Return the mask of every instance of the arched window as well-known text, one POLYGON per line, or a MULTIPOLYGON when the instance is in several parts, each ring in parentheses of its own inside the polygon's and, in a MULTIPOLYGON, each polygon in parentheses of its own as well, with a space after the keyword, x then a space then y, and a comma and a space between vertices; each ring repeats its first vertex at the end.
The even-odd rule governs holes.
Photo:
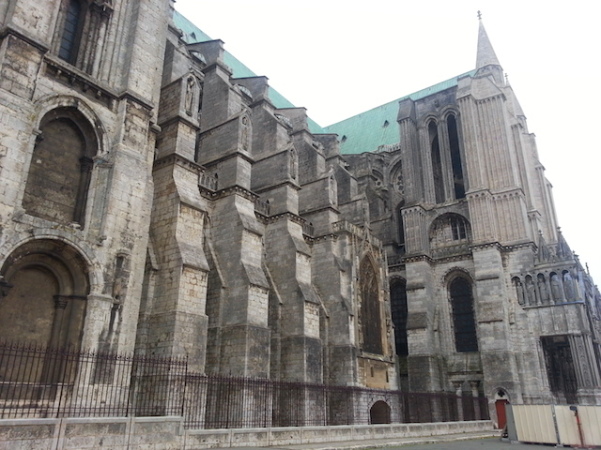
POLYGON ((472 289, 471 283, 465 277, 457 277, 450 282, 449 289, 452 310, 456 352, 473 352, 478 351, 478 347, 475 318, 474 315, 472 289))
POLYGON ((436 121, 431 121, 428 126, 429 141, 431 153, 432 171, 436 203, 442 203, 445 201, 444 186, 443 172, 439 138, 436 121))
POLYGON ((60 58, 72 64, 76 62, 78 47, 79 47, 78 42, 81 37, 82 11, 83 10, 82 5, 79 0, 69 0, 66 8, 64 22, 58 55, 60 58))
POLYGON ((437 218, 433 223, 430 232, 430 240, 433 248, 437 248, 449 246, 453 246, 466 243, 471 239, 469 222, 463 216, 456 214, 448 213, 437 218))
POLYGON ((402 163, 399 161, 390 173, 390 182, 397 193, 404 196, 404 185, 402 169, 402 163))
POLYGON ((363 350, 370 353, 379 354, 383 353, 381 319, 378 280, 375 269, 371 261, 367 257, 363 259, 360 268, 361 315, 361 322, 363 342, 363 350))
POLYGON ((459 143, 458 131, 456 119, 454 115, 449 115, 447 118, 447 128, 449 140, 450 151, 455 197, 457 199, 465 198, 465 188, 462 164, 459 143))
POLYGON ((74 108, 60 108, 50 112, 42 119, 41 132, 37 139, 33 152, 23 199, 23 206, 27 213, 32 215, 63 224, 77 223, 83 227, 87 197, 91 174, 93 158, 97 151, 96 135, 87 120, 74 108))
POLYGON ((397 356, 408 356, 408 350, 407 325, 408 310, 406 286, 406 280, 395 279, 391 282, 390 289, 391 307, 392 319, 395 329, 395 348, 397 356))

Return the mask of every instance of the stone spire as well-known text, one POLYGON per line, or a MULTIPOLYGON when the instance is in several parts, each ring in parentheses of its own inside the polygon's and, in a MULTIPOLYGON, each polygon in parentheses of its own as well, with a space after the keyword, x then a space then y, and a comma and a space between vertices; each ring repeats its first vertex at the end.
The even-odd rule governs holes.
POLYGON ((492 75, 496 84, 500 86, 504 85, 505 81, 504 79, 503 70, 489 39, 483 24, 480 11, 478 11, 479 25, 477 56, 476 67, 477 71, 476 76, 483 76, 492 75))

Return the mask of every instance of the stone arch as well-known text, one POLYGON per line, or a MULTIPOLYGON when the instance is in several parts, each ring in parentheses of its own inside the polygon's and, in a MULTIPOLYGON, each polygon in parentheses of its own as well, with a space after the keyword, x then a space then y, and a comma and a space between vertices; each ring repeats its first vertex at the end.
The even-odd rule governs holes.
POLYGON ((446 121, 450 115, 452 115, 456 117, 454 118, 459 118, 460 114, 459 110, 455 107, 452 105, 448 105, 442 110, 441 117, 446 121))
POLYGON ((387 402, 382 400, 378 400, 371 406, 370 411, 370 424, 391 424, 391 409, 387 402))
POLYGON ((453 266, 444 272, 443 276, 440 280, 443 285, 447 285, 455 278, 459 276, 466 277, 469 281, 473 283, 473 277, 469 270, 463 267, 457 266, 453 266))
POLYGON ((360 309, 362 340, 362 350, 369 353, 378 354, 383 354, 382 331, 382 317, 380 301, 379 277, 372 257, 368 254, 362 258, 360 266, 360 275, 359 279, 360 285, 361 304, 360 309))
POLYGON ((94 159, 99 149, 97 136, 93 126, 75 107, 60 107, 47 112, 41 119, 29 167, 22 203, 26 212, 34 216, 64 224, 76 223, 83 227, 94 159))
POLYGON ((94 113, 79 100, 71 97, 51 97, 39 103, 39 116, 36 122, 37 130, 23 191, 22 204, 25 211, 30 215, 65 225, 74 223, 84 228, 87 203, 95 157, 104 147, 102 140, 104 134, 94 113))
POLYGON ((0 341, 15 341, 21 343, 32 343, 43 346, 61 347, 66 346, 79 347, 82 338, 87 296, 90 290, 90 282, 88 274, 88 263, 81 253, 72 246, 63 241, 52 239, 35 239, 20 245, 5 260, 0 273, 12 287, 7 296, 0 300, 0 341))
POLYGON ((391 164, 391 168, 389 172, 389 181, 392 186, 397 193, 404 196, 404 181, 402 167, 402 161, 403 160, 399 159, 391 164))
POLYGON ((510 396, 509 392, 506 388, 501 386, 498 386, 492 390, 493 395, 491 396, 496 400, 503 399, 509 401, 510 401, 510 396))
POLYGON ((61 108, 76 110, 81 117, 91 125, 91 131, 95 134, 92 138, 97 142, 98 148, 98 154, 106 154, 109 147, 108 135, 100 119, 92 107, 84 100, 75 96, 65 95, 54 95, 41 98, 36 104, 37 112, 35 122, 35 126, 38 130, 43 122, 45 116, 54 110, 63 109, 61 108))
POLYGON ((471 241, 471 227, 469 222, 464 216, 453 213, 445 213, 436 218, 432 223, 429 230, 429 238, 432 248, 448 247, 466 243, 471 241))

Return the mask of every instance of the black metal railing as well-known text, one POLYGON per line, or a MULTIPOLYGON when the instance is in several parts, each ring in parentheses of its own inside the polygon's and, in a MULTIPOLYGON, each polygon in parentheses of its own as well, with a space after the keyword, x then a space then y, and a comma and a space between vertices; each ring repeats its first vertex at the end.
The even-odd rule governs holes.
POLYGON ((186 359, 117 354, 112 352, 54 349, 37 346, 0 343, 0 419, 28 418, 148 416, 182 415, 186 427, 199 429, 283 427, 368 424, 379 423, 410 423, 489 419, 487 401, 484 397, 460 396, 449 393, 409 393, 379 389, 290 382, 216 375, 207 375, 191 372, 186 359))

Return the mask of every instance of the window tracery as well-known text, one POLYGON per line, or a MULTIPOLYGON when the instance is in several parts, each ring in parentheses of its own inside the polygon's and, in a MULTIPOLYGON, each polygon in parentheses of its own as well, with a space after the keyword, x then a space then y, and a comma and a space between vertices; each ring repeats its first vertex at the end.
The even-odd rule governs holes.
POLYGON ((383 354, 381 316, 380 308, 378 278, 374 267, 368 257, 364 257, 360 267, 361 316, 361 322, 363 343, 362 349, 367 352, 377 354, 383 354))
POLYGON ((91 75, 98 76, 105 46, 108 26, 113 10, 111 0, 64 0, 61 7, 61 12, 55 35, 56 51, 58 57, 91 75))
POLYGON ((431 228, 430 237, 431 243, 434 248, 460 244, 470 240, 470 231, 469 222, 462 216, 455 214, 444 214, 435 220, 431 228))

